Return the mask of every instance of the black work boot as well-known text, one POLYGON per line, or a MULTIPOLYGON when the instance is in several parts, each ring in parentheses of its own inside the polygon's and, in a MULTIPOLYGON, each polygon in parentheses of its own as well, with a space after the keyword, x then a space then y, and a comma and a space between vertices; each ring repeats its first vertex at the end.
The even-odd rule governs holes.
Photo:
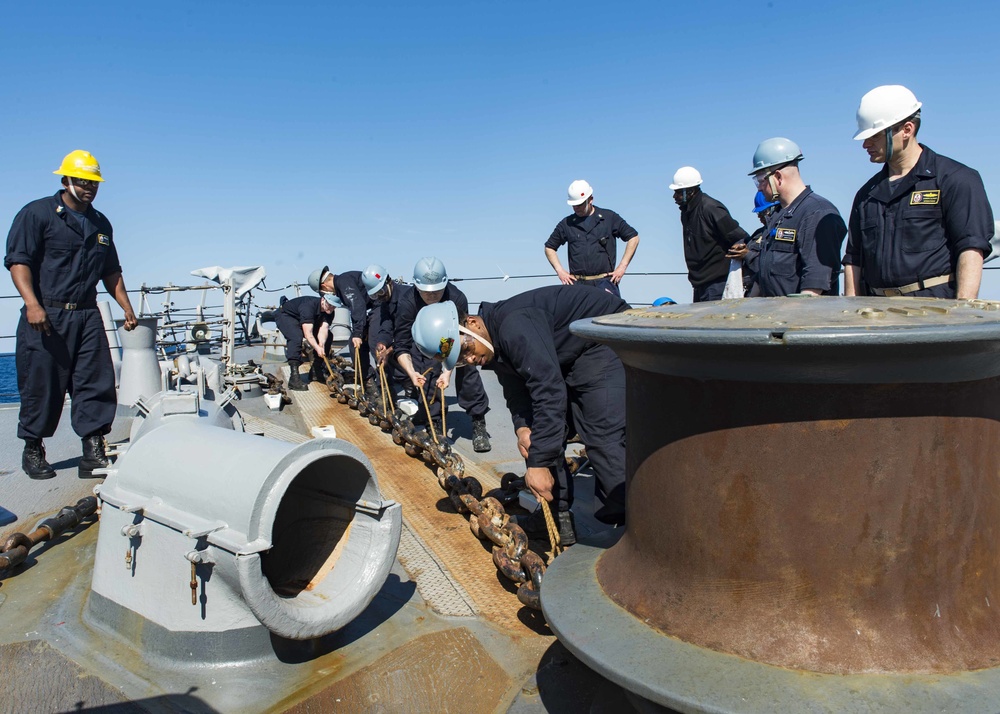
POLYGON ((53 477, 57 474, 45 457, 45 450, 41 439, 24 439, 25 443, 22 458, 22 468, 29 478, 37 480, 48 479, 53 477))
POLYGON ((328 374, 325 364, 322 357, 317 357, 313 360, 309 375, 310 381, 325 382, 328 374))
POLYGON ((303 383, 299 374, 299 362, 293 362, 289 361, 289 365, 290 371, 288 383, 288 389, 295 391, 305 391, 309 388, 303 383))
MULTIPOLYGON (((516 515, 511 516, 511 521, 522 528, 530 539, 548 540, 548 532, 543 512, 541 506, 528 516, 516 515)), ((576 543, 575 522, 571 511, 552 512, 559 534, 562 546, 570 546, 576 543)))
POLYGON ((92 472, 96 469, 106 468, 110 463, 106 455, 105 450, 104 438, 100 435, 95 434, 83 438, 81 441, 82 447, 82 457, 78 466, 78 474, 79 478, 103 478, 103 475, 96 475, 92 472))
POLYGON ((472 440, 474 451, 479 453, 491 451, 491 446, 484 416, 472 419, 473 431, 473 436, 472 440))

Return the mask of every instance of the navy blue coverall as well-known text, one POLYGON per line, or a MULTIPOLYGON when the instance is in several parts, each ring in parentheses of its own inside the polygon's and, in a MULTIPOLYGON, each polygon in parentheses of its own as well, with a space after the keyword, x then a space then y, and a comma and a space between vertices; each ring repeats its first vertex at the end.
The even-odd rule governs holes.
POLYGON ((839 259, 844 238, 847 232, 845 223, 834 205, 814 192, 808 187, 786 208, 777 207, 769 219, 754 262, 761 297, 781 297, 807 290, 816 290, 825 295, 839 295, 839 259))
MULTIPOLYGON (((413 286, 400 284, 393 284, 390 296, 375 307, 369 330, 369 342, 373 349, 380 343, 388 347, 394 347, 394 335, 396 320, 400 302, 410 300, 407 296, 408 292, 414 290, 413 286)), ((395 394, 399 384, 411 384, 409 379, 399 364, 397 358, 397 352, 395 347, 387 358, 385 364, 386 375, 390 383, 390 389, 395 394)))
MULTIPOLYGON (((616 212, 594 206, 594 212, 589 216, 582 218, 574 213, 559 222, 546 242, 545 247, 557 251, 563 244, 567 244, 569 272, 577 277, 605 275, 613 272, 617 265, 617 248, 615 240, 619 239, 626 242, 639 234, 616 212)), ((597 287, 612 291, 616 295, 620 295, 619 287, 608 278, 590 281, 578 280, 575 285, 597 287)))
POLYGON ((582 291, 563 285, 534 289, 497 303, 483 303, 479 310, 495 350, 493 359, 483 368, 494 370, 503 389, 515 430, 525 425, 532 430, 526 466, 552 468, 556 481, 553 493, 556 510, 568 511, 573 501, 572 481, 565 468, 565 457, 568 415, 585 446, 596 476, 595 492, 602 506, 594 515, 606 523, 624 523, 625 509, 625 374, 621 361, 610 347, 572 335, 568 327, 575 320, 620 312, 629 309, 628 303, 602 290, 582 291))
POLYGON ((16 334, 16 368, 21 401, 17 436, 23 439, 42 439, 52 436, 58 424, 66 392, 71 396, 71 420, 74 431, 81 437, 108 434, 118 408, 114 370, 104 325, 97 304, 97 283, 121 271, 111 224, 103 214, 90 206, 81 220, 63 204, 60 193, 28 203, 15 217, 8 236, 4 265, 9 271, 14 264, 30 266, 34 292, 45 309, 53 329, 50 335, 34 330, 26 320, 26 309, 22 307, 16 334))
POLYGON ((937 153, 921 144, 922 151, 911 171, 896 181, 889 182, 887 165, 856 193, 849 221, 850 232, 843 264, 861 267, 861 295, 874 295, 872 288, 883 290, 913 285, 932 278, 951 275, 951 281, 935 286, 907 291, 909 296, 956 298, 956 271, 959 252, 975 248, 988 257, 995 228, 992 210, 979 172, 937 153))
MULTIPOLYGON (((441 363, 424 356, 414 344, 411 333, 413 323, 419 310, 427 305, 422 298, 419 290, 412 288, 400 296, 396 312, 393 337, 395 351, 399 354, 410 354, 414 369, 421 374, 430 367, 424 387, 433 420, 439 420, 441 412, 440 399, 432 399, 436 390, 435 384, 441 373, 441 363)), ((482 419, 489 410, 489 401, 478 368, 463 367, 453 372, 454 381, 460 407, 474 420, 482 419)), ((461 320, 469 314, 468 300, 462 291, 449 282, 445 287, 441 302, 452 301, 455 305, 461 320)), ((426 417, 422 408, 414 422, 424 424, 426 417)))
MULTIPOLYGON (((357 354, 360 358, 360 368, 355 365, 359 372, 362 385, 367 379, 370 372, 370 348, 368 343, 370 311, 373 306, 373 300, 368 294, 362 280, 362 271, 347 271, 334 276, 334 282, 335 294, 344 304, 351 313, 351 338, 361 338, 362 343, 357 354)), ((355 349, 351 346, 351 358, 355 359, 355 349)))
MULTIPOLYGON (((306 325, 312 325, 313 335, 317 335, 321 323, 325 322, 329 326, 332 322, 333 314, 324 313, 321 308, 321 298, 312 296, 302 296, 288 300, 280 307, 275 316, 276 325, 286 339, 285 356, 288 363, 301 363, 301 351, 304 335, 302 327, 306 325)), ((327 345, 322 346, 327 349, 332 336, 328 334, 327 345)))

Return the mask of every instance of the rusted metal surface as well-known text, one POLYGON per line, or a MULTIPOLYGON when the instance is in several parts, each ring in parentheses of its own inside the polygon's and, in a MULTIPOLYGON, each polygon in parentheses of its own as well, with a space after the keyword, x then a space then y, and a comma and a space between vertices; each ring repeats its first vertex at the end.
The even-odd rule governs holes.
POLYGON ((529 555, 528 538, 521 528, 510 522, 503 505, 517 502, 519 486, 513 474, 506 475, 500 488, 489 492, 487 501, 482 501, 483 487, 477 479, 465 475, 465 462, 442 435, 439 439, 431 423, 426 431, 417 429, 413 421, 399 409, 394 409, 384 372, 379 368, 381 390, 363 391, 359 384, 346 385, 353 374, 347 361, 338 357, 331 361, 325 359, 330 375, 325 382, 339 404, 346 404, 368 420, 370 424, 392 434, 393 443, 403 446, 407 455, 420 458, 435 467, 439 484, 448 493, 456 512, 469 515, 471 533, 482 539, 487 539, 494 543, 493 560, 501 574, 518 584, 517 594, 520 602, 531 609, 540 610, 540 589, 546 566, 541 557, 534 553, 529 555), (521 559, 527 555, 530 571, 522 567, 521 559))
POLYGON ((910 298, 825 297, 821 300, 802 298, 759 298, 708 302, 692 305, 637 309, 574 323, 575 334, 610 344, 626 364, 650 372, 710 380, 719 379, 791 383, 931 383, 965 381, 1000 375, 1000 302, 910 298))
POLYGON ((465 628, 457 628, 422 636, 386 655, 372 665, 327 687, 284 711, 299 714, 307 714, 334 711, 361 712, 481 712, 485 713, 496 711, 498 703, 514 682, 470 631, 465 628))
POLYGON ((1000 379, 954 385, 789 385, 692 380, 632 373, 628 398, 630 424, 655 424, 655 428, 630 430, 629 526, 623 540, 598 563, 599 580, 612 599, 666 633, 692 643, 768 663, 823 672, 928 671, 947 672, 1000 665, 1000 574, 995 553, 1000 537, 1000 496, 997 446, 1000 442, 1000 379))
MULTIPOLYGON (((442 492, 439 480, 429 466, 422 466, 396 445, 391 435, 372 428, 367 422, 343 407, 320 385, 310 385, 310 390, 296 394, 296 401, 301 409, 306 428, 323 424, 335 424, 338 436, 360 446, 373 462, 377 463, 380 487, 386 496, 404 504, 404 520, 420 537, 453 579, 467 593, 481 616, 512 634, 547 633, 547 628, 538 613, 526 614, 521 602, 512 595, 518 588, 500 578, 484 541, 470 537, 471 521, 467 528, 456 516, 456 508, 449 494, 442 492)), ((474 478, 486 493, 502 488, 501 480, 472 462, 464 466, 463 474, 474 478)))
POLYGON ((546 578, 543 610, 560 638, 589 664, 641 696, 688 711, 994 711, 1000 692, 1000 561, 995 557, 1000 524, 1000 303, 933 299, 783 298, 639 310, 574 324, 573 333, 612 345, 626 366, 628 423, 628 526, 620 540, 606 550, 581 548, 556 562, 546 578), (570 601, 581 603, 582 615, 566 610, 570 601), (647 667, 645 658, 670 664, 647 667))
POLYGON ((90 496, 79 500, 74 506, 63 508, 55 515, 40 522, 36 528, 27 534, 16 532, 6 538, 0 548, 0 571, 10 569, 24 562, 32 548, 39 543, 54 539, 68 529, 79 525, 82 520, 95 512, 97 507, 96 497, 90 496))

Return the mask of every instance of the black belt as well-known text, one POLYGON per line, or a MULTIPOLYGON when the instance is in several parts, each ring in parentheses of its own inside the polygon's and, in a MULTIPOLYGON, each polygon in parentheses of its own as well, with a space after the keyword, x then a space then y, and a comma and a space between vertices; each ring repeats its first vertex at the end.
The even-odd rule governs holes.
POLYGON ((97 309, 97 304, 96 300, 87 302, 73 303, 64 302, 50 299, 43 298, 40 301, 44 306, 68 310, 89 309, 97 309))

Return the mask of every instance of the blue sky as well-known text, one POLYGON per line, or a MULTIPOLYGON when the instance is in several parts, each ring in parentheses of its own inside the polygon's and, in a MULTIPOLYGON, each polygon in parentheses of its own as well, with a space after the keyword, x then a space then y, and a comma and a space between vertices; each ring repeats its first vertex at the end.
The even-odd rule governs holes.
MULTIPOLYGON (((921 141, 981 172, 996 210, 1000 201, 1000 142, 997 131, 1000 4, 989 2, 658 2, 594 3, 464 2, 386 3, 226 2, 6 3, 0 46, 5 106, 0 118, 8 183, 0 199, 0 219, 6 226, 23 204, 59 188, 52 171, 67 151, 87 148, 99 158, 107 179, 95 204, 111 218, 128 285, 195 284, 188 271, 205 265, 265 265, 269 287, 280 287, 327 263, 337 272, 382 262, 392 275, 408 275, 421 255, 439 255, 454 277, 551 273, 541 248, 555 224, 566 214, 565 189, 577 177, 592 182, 597 205, 617 210, 642 236, 632 272, 684 271, 678 212, 666 187, 677 168, 690 163, 703 172, 705 191, 724 202, 748 232, 754 229, 750 159, 759 140, 779 134, 792 138, 804 149, 803 177, 847 216, 854 192, 875 171, 852 133, 861 94, 882 83, 905 83, 924 104, 921 141)), ((662 295, 691 299, 685 277, 633 277, 623 282, 623 297, 641 303, 662 295)), ((497 299, 551 280, 466 283, 470 299, 497 299)), ((0 334, 13 335, 19 301, 0 301, 0 334)), ((985 277, 983 297, 1000 298, 999 270, 985 277)), ((0 294, 15 293, 8 277, 0 294)))

